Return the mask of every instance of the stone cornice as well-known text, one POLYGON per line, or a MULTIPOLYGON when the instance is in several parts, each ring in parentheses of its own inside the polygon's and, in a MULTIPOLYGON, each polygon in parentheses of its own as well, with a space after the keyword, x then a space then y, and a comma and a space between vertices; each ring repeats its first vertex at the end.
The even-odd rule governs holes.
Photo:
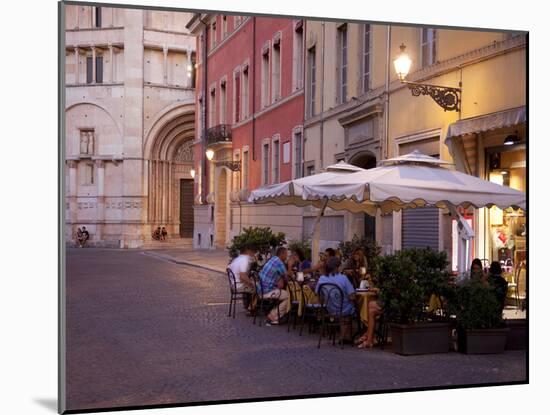
MULTIPOLYGON (((474 64, 508 53, 521 49, 526 47, 526 36, 520 35, 476 49, 440 62, 412 73, 408 76, 408 80, 412 82, 424 82, 429 80, 474 64)), ((332 118, 339 115, 344 112, 351 112, 367 103, 371 103, 382 98, 385 94, 385 89, 383 85, 367 92, 366 94, 360 95, 357 99, 348 101, 305 120, 304 125, 306 128, 317 124, 324 120, 332 118)), ((389 86, 389 94, 408 86, 395 79, 389 86)))

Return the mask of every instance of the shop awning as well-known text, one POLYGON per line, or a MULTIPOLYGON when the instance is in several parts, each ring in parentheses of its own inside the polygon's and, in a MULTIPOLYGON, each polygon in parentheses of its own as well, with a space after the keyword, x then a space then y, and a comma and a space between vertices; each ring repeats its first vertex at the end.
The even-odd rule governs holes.
POLYGON ((445 142, 448 146, 450 138, 486 131, 512 126, 526 122, 526 109, 525 105, 520 107, 514 108, 486 115, 461 120, 449 125, 445 142))
POLYGON ((462 138, 470 135, 492 130, 518 125, 526 122, 526 107, 522 106, 481 116, 464 119, 449 125, 446 136, 445 142, 453 158, 458 169, 468 174, 473 174, 472 168, 468 162, 467 150, 464 145, 462 138))

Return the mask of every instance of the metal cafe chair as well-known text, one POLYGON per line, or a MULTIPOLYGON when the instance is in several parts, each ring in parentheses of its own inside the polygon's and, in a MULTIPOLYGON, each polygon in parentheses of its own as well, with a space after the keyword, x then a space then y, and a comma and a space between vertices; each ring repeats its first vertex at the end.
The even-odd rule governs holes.
POLYGON ((518 264, 515 270, 513 277, 513 281, 508 283, 508 289, 513 289, 514 293, 513 294, 515 302, 517 308, 521 308, 523 311, 524 305, 521 300, 522 300, 519 293, 519 284, 521 276, 525 274, 521 271, 526 269, 526 265, 524 261, 523 261, 518 264))
POLYGON ((301 290, 302 302, 303 305, 302 310, 301 322, 300 326, 299 335, 302 336, 304 326, 307 319, 308 325, 308 333, 312 333, 312 327, 314 322, 318 321, 320 317, 321 303, 309 303, 305 293, 306 292, 305 285, 306 284, 302 284, 301 290))
MULTIPOLYGON (((272 309, 279 304, 279 298, 264 298, 264 294, 263 287, 260 281, 259 275, 255 272, 251 272, 251 276, 254 282, 255 287, 256 291, 255 294, 256 300, 256 304, 252 312, 254 316, 253 320, 253 324, 256 324, 256 319, 259 313, 260 313, 264 316, 262 317, 267 319, 268 314, 272 309)), ((280 314, 277 306, 278 320, 280 320, 280 314)), ((259 324, 260 328, 262 324, 262 318, 260 318, 259 324)))
POLYGON ((290 305, 290 309, 288 315, 288 323, 287 332, 290 332, 291 319, 293 323, 293 328, 295 329, 299 317, 298 313, 300 306, 300 301, 298 297, 299 293, 297 293, 303 289, 299 285, 296 281, 290 280, 288 282, 288 288, 290 305))
POLYGON ((244 299, 248 294, 244 292, 239 292, 237 289, 235 276, 233 272, 229 267, 226 270, 228 278, 230 290, 230 296, 229 311, 228 316, 229 318, 233 312, 233 318, 235 318, 237 300, 240 299, 244 301, 244 299))
MULTIPOLYGON (((319 296, 321 304, 321 329, 318 344, 318 348, 320 348, 321 342, 326 330, 329 336, 329 340, 332 340, 333 346, 336 344, 336 331, 339 329, 342 322, 342 312, 343 308, 344 294, 342 290, 338 285, 330 283, 324 283, 319 286, 319 296)), ((342 349, 343 347, 343 339, 338 339, 342 349)))

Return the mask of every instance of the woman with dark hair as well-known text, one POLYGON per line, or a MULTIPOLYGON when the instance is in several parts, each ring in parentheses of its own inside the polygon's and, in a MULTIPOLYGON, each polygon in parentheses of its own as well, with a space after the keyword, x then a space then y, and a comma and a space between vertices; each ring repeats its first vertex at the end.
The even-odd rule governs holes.
POLYGON ((350 280, 356 289, 357 287, 358 289, 361 279, 367 271, 367 261, 364 253, 361 248, 358 248, 353 251, 351 258, 345 263, 343 272, 350 280), (363 275, 362 270, 364 273, 363 275))
POLYGON ((502 277, 502 271, 500 263, 496 261, 493 261, 490 266, 488 276, 486 280, 489 286, 493 288, 500 305, 501 305, 501 313, 504 308, 506 299, 508 286, 508 282, 502 277))

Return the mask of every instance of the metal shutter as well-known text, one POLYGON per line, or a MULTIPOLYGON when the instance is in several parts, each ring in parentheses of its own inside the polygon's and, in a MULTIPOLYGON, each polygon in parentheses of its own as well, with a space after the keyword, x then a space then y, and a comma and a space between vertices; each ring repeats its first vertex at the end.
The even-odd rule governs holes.
POLYGON ((402 219, 402 249, 415 248, 424 248, 429 247, 435 250, 439 250, 439 209, 436 207, 426 207, 422 208, 408 209, 403 210, 402 219))

